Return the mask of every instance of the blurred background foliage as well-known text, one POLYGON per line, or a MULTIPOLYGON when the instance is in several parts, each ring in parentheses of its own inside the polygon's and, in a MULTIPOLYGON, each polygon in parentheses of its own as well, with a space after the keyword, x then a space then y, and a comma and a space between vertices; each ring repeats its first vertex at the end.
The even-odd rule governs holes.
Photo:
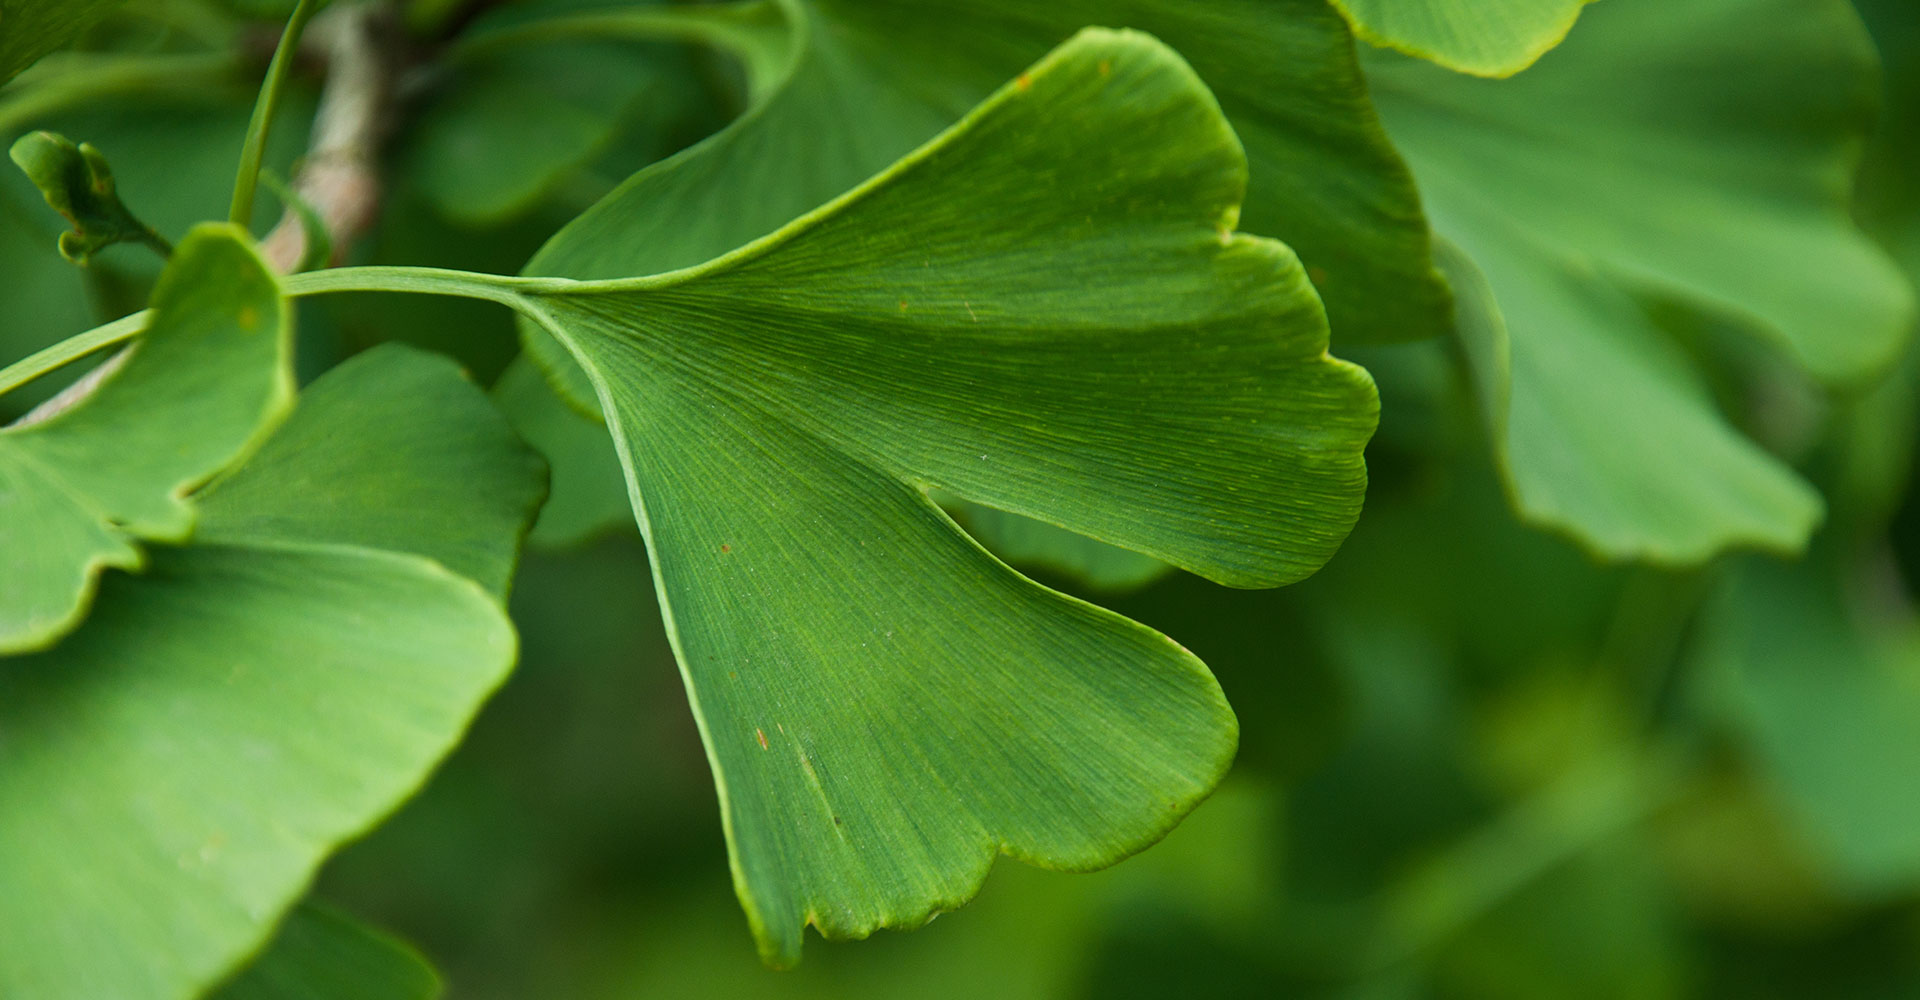
MULTIPOLYGON (((555 462, 580 488, 559 489, 529 552, 512 596, 523 662, 424 794, 325 870, 317 895, 410 941, 442 972, 452 997, 1254 997, 1405 998, 1920 997, 1920 634, 1908 599, 1920 577, 1920 494, 1910 483, 1920 362, 1911 355, 1882 380, 1826 396, 1758 362, 1720 378, 1765 396, 1735 421, 1822 490, 1829 512, 1804 558, 1788 562, 1738 553, 1685 569, 1599 561, 1562 536, 1523 524, 1508 499, 1460 347, 1450 340, 1349 349, 1334 350, 1368 366, 1382 388, 1384 423, 1368 454, 1373 484, 1361 526, 1326 570, 1304 584, 1273 592, 1232 591, 1105 552, 1022 542, 1023 527, 974 510, 966 523, 1044 581, 1151 624, 1196 651, 1217 673, 1243 724, 1242 753, 1224 788, 1162 844, 1104 874, 1067 876, 1000 861, 979 899, 918 932, 812 947, 797 971, 761 968, 732 895, 712 783, 631 527, 596 532, 595 487, 614 480, 610 453, 555 462)), ((747 104, 747 80, 708 50, 657 43, 572 38, 541 47, 423 62, 407 79, 388 157, 389 198, 354 260, 516 272, 546 236, 633 171, 715 131, 747 104)), ((67 59, 108 51, 150 57, 86 94, 50 103, 0 89, 0 133, 51 127, 106 151, 127 201, 164 234, 220 212, 259 72, 288 4, 274 0, 133 0, 67 59)), ((158 266, 126 247, 77 270, 52 252, 58 226, 22 177, 0 177, 0 358, 14 358, 139 306, 158 266)), ((1857 0, 1884 63, 1886 95, 1857 189, 1857 221, 1920 279, 1920 14, 1909 0, 1857 0)), ((486 304, 430 297, 330 297, 300 303, 302 365, 312 374, 377 343, 400 339, 452 355, 484 381, 498 379, 517 350, 510 315, 486 304)), ((316 79, 300 73, 268 163, 289 174, 313 109, 316 79)), ((413 45, 445 46, 469 7, 454 0, 413 0, 405 10, 413 45)), ((488 14, 507 20, 605 4, 528 0, 488 14)), ((529 440, 568 415, 509 406, 529 440)), ((1713 339, 1710 322, 1651 313, 1686 336, 1713 339)), ((14 416, 56 384, 0 401, 14 416)), ((1573 31, 1611 16, 1602 2, 1573 31)))

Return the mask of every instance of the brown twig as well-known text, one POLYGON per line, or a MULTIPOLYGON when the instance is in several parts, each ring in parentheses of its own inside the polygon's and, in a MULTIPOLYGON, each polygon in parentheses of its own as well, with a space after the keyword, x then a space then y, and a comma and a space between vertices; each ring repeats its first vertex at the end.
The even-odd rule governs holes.
MULTIPOLYGON (((326 54, 327 74, 306 157, 293 184, 294 191, 314 209, 331 239, 336 264, 351 243, 370 228, 377 217, 382 188, 377 164, 380 146, 388 127, 398 65, 396 39, 401 36, 390 10, 384 4, 362 3, 337 6, 317 17, 308 35, 326 54)), ((263 255, 275 269, 290 273, 304 257, 309 237, 297 213, 288 209, 262 244, 263 255)))

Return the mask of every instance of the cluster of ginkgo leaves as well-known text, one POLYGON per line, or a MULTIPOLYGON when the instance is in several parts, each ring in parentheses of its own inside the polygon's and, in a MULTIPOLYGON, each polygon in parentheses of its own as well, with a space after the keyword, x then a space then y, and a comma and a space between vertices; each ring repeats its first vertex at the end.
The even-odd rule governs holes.
POLYGON ((766 961, 795 963, 807 925, 834 939, 918 924, 971 898, 997 854, 1067 871, 1106 867, 1155 843, 1216 788, 1245 728, 1202 661, 1155 630, 1027 579, 1009 561, 1120 590, 1181 570, 1232 588, 1291 585, 1333 560, 1361 513, 1381 400, 1366 370, 1338 358, 1423 340, 1450 344, 1513 511, 1607 561, 1720 568, 1697 650, 1839 864, 1864 884, 1920 868, 1902 811, 1833 783, 1852 753, 1920 761, 1903 689, 1865 666, 1840 697, 1883 706, 1866 729, 1835 735, 1773 651, 1866 664, 1898 652, 1850 629, 1830 605, 1900 489, 1875 463, 1874 405, 1898 415, 1915 298, 1898 265, 1851 221, 1853 175, 1880 93, 1872 43, 1846 0, 1339 0, 733 0, 714 4, 514 2, 476 16, 450 0, 393 4, 420 89, 390 160, 447 217, 545 226, 532 259, 273 269, 248 226, 262 161, 292 170, 310 97, 281 85, 318 5, 206 0, 184 28, 138 0, 0 0, 0 132, 46 210, 1 197, 0 410, 15 420, 0 430, 0 997, 415 997, 438 986, 406 948, 304 899, 320 864, 415 792, 514 664, 517 640, 504 606, 523 539, 561 545, 636 521, 718 792, 736 891, 766 961), (516 315, 523 350, 488 392, 444 356, 396 343, 353 353, 311 298, 407 320, 415 296, 467 299, 516 315), (643 96, 703 139, 672 155, 619 147, 598 109, 643 96), (218 141, 173 119, 255 85, 252 127, 218 141), (528 211, 609 160, 622 169, 570 220, 528 211), (262 12, 293 8, 270 68, 248 52, 262 12), (1752 418, 1793 409, 1838 413, 1826 438, 1752 418), (584 41, 646 51, 645 66, 573 50, 556 76, 551 46, 584 41), (674 98, 679 78, 714 78, 732 117, 674 98), (172 88, 188 107, 115 114, 116 97, 172 88), (350 360, 317 372, 296 314, 350 360), (236 155, 242 166, 234 213, 217 222, 236 155))

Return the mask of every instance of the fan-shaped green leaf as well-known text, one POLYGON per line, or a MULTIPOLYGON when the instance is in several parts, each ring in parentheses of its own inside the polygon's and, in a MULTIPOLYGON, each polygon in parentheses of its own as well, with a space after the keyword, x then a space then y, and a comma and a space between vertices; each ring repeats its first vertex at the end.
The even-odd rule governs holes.
POLYGON ((7 558, 8 572, 0 575, 0 653, 46 647, 79 623, 100 571, 106 567, 139 568, 143 557, 135 539, 182 540, 192 531, 194 514, 185 494, 239 457, 285 412, 293 393, 287 355, 292 326, 276 280, 238 231, 222 225, 198 228, 182 243, 154 295, 152 317, 124 366, 81 403, 44 421, 0 429, 0 550, 7 558))
POLYGON ((1650 296, 1719 318, 1775 345, 1823 380, 1854 381, 1884 368, 1899 354, 1912 318, 1912 294, 1888 260, 1852 226, 1846 198, 1858 140, 1872 120, 1872 50, 1852 11, 1841 0, 1706 0, 1681 5, 1651 0, 1611 0, 1587 13, 1580 31, 1532 70, 1507 82, 1474 80, 1406 59, 1381 56, 1369 74, 1393 135, 1414 165, 1436 227, 1477 263, 1485 302, 1462 306, 1470 350, 1517 504, 1526 517, 1567 531, 1608 557, 1694 562, 1733 544, 1798 549, 1820 513, 1810 487, 1725 423, 1679 344, 1649 318, 1641 302, 1650 296))
POLYGON ((1567 37, 1589 0, 1331 0, 1348 18, 1358 36, 1372 44, 1392 48, 1457 71, 1491 77, 1507 77, 1524 70, 1567 37))
POLYGON ((275 442, 203 498, 204 522, 193 547, 153 549, 147 573, 108 576, 91 620, 50 652, 0 660, 0 941, 0 994, 42 998, 189 997, 225 975, 263 942, 329 851, 391 811, 450 747, 513 660, 514 634, 495 599, 425 556, 488 570, 508 564, 540 486, 528 457, 497 416, 472 427, 485 399, 444 360, 390 347, 355 360, 315 383, 275 442), (353 478, 356 503, 350 514, 276 491, 312 487, 306 468, 353 478), (355 439, 376 419, 396 422, 373 449, 355 439), (398 546, 421 555, 368 547, 394 538, 391 518, 414 528, 398 546), (433 526, 408 507, 427 498, 443 501, 433 526), (487 492, 471 489, 475 469, 504 477, 487 492), (358 461, 324 452, 330 442, 358 461))
MULTIPOLYGON (((805 923, 837 938, 918 922, 971 896, 995 852, 1074 870, 1107 865, 1155 840, 1211 788, 1233 751, 1235 724, 1213 680, 1193 656, 1148 629, 1033 585, 979 550, 924 495, 929 487, 1064 526, 1239 586, 1277 586, 1313 572, 1351 528, 1365 485, 1361 451, 1375 424, 1377 401, 1365 372, 1326 356, 1327 321, 1299 263, 1279 244, 1232 233, 1247 175, 1244 155, 1215 102, 1178 55, 1144 35, 1088 30, 1006 86, 955 127, 857 190, 745 249, 684 271, 622 281, 518 283, 519 304, 576 357, 608 416, 654 562, 659 592, 719 783, 739 892, 769 960, 796 960, 805 923)), ((606 207, 549 247, 549 260, 591 255, 615 267, 620 217, 606 207)))
MULTIPOLYGON (((1022 4, 993 0, 944 0, 939 2, 784 0, 777 4, 706 8, 708 17, 725 16, 765 96, 734 125, 679 156, 643 171, 581 218, 533 259, 528 273, 609 278, 694 266, 771 232, 888 166, 1079 27, 1096 24, 1146 29, 1182 52, 1215 88, 1249 155, 1252 180, 1240 228, 1283 238, 1304 257, 1332 316, 1335 335, 1353 341, 1407 340, 1438 333, 1447 311, 1447 292, 1431 264, 1426 225, 1405 171, 1383 137, 1358 75, 1345 26, 1320 0, 1140 0, 1022 4), (789 28, 784 57, 775 42, 789 28)), ((557 476, 554 502, 535 538, 557 543, 596 532, 620 497, 594 487, 604 476, 557 476)), ((529 346, 576 407, 598 416, 591 388, 562 350, 529 324, 529 346)), ((605 449, 591 425, 547 420, 540 446, 559 470, 605 449)), ((522 394, 509 407, 528 414, 545 407, 522 394)), ((1064 548, 1084 548, 1064 535, 1064 548)))
POLYGON ((507 446, 514 434, 500 413, 443 358, 394 344, 366 353, 310 387, 302 397, 303 418, 290 422, 266 442, 240 473, 220 483, 204 512, 202 532, 239 544, 251 539, 340 543, 425 556, 501 596, 507 591, 529 512, 541 506, 546 473, 539 457, 523 448, 507 446))
MULTIPOLYGON (((902 3, 897 0, 781 0, 777 3, 700 8, 703 17, 723 19, 754 74, 763 99, 732 126, 679 156, 643 171, 575 222, 532 260, 528 273, 603 278, 662 272, 704 262, 772 231, 864 180, 937 132, 1073 31, 1088 24, 1142 28, 1174 46, 1213 85, 1249 156, 1252 180, 1240 228, 1283 238, 1304 257, 1332 316, 1335 336, 1353 341, 1405 340, 1436 334, 1444 325, 1448 294, 1430 262, 1427 227, 1403 165, 1385 141, 1358 74, 1345 25, 1319 0, 1079 0, 1034 4, 981 0, 902 3)), ((541 538, 555 542, 592 533, 621 497, 590 490, 605 477, 560 475, 541 538)), ((565 353, 529 324, 530 347, 576 407, 598 417, 592 390, 565 353)), ((540 445, 559 470, 606 448, 590 425, 551 419, 540 445)), ((541 405, 523 396, 509 404, 529 414, 541 405)))
POLYGON ((432 1000, 443 992, 439 976, 412 947, 331 909, 308 903, 291 912, 268 949, 240 975, 212 995, 212 1000, 432 1000))
MULTIPOLYGON (((657 273, 701 263, 774 231, 883 169, 957 119, 1024 67, 1085 25, 1132 27, 1152 33, 1183 53, 1215 88, 1249 155, 1253 179, 1241 226, 1286 240, 1310 264, 1340 336, 1361 340, 1402 340, 1431 335, 1444 328, 1447 294, 1430 261, 1426 226, 1403 166, 1388 146, 1365 93, 1343 23, 1318 0, 1073 0, 1039 5, 998 0, 779 0, 792 34, 786 75, 768 85, 765 99, 732 126, 681 155, 643 171, 564 230, 530 264, 527 273, 598 279, 657 273)), ((590 410, 590 389, 576 380, 571 395, 590 410)), ((556 350, 543 361, 564 370, 556 350)))

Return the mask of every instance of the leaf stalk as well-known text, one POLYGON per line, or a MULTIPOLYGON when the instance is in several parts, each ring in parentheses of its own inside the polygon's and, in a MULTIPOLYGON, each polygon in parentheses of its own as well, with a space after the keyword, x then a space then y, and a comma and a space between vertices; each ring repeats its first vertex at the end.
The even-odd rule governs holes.
POLYGON ((318 0, 299 0, 291 15, 270 63, 255 104, 243 145, 229 216, 230 221, 244 228, 250 227, 258 177, 273 119, 296 53, 300 36, 318 8, 318 0))

